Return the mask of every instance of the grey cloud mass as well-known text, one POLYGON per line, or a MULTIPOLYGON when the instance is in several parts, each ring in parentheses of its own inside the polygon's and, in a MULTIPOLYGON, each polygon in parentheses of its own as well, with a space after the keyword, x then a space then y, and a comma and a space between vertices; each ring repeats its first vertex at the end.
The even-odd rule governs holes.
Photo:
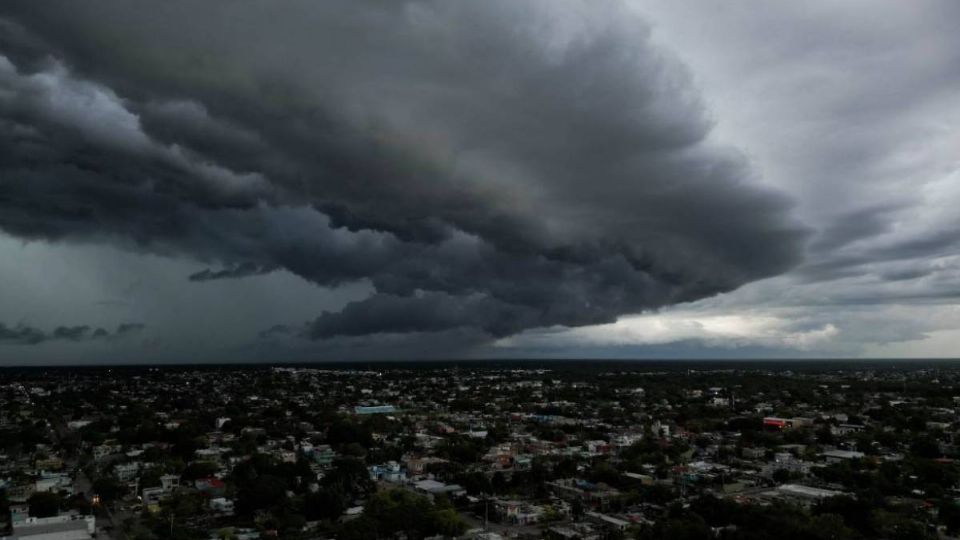
POLYGON ((259 266, 255 264, 247 262, 218 270, 205 269, 199 272, 194 273, 189 276, 190 280, 199 282, 219 279, 240 278, 266 274, 275 271, 277 267, 271 266, 259 266))
POLYGON ((258 361, 333 358, 776 356, 955 356, 960 347, 960 115, 960 2, 881 0, 691 3, 662 0, 425 0, 243 1, 4 0, 0 10, 0 322, 0 357, 0 361, 258 361))
MULTIPOLYGON (((801 262, 809 231, 792 216, 790 195, 761 184, 749 160, 736 149, 710 140, 713 124, 687 69, 670 52, 652 42, 648 25, 619 2, 496 1, 214 2, 32 1, 6 0, 0 11, 0 230, 30 241, 113 245, 129 251, 190 259, 210 268, 183 277, 196 283, 285 270, 323 287, 369 282, 374 292, 302 325, 296 333, 315 339, 397 333, 450 335, 459 329, 497 339, 538 327, 591 325, 614 322, 619 316, 701 299, 788 271, 801 262)), ((45 339, 91 339, 98 331, 64 328, 41 336, 45 339)), ((30 329, 2 327, 13 339, 30 340, 30 329)), ((872 224, 856 220, 846 230, 853 239, 872 224)))
POLYGON ((661 23, 661 42, 669 42, 696 70, 719 115, 739 120, 722 126, 724 140, 744 145, 772 183, 795 196, 798 215, 816 228, 801 276, 812 281, 889 273, 885 266, 897 266, 899 276, 906 262, 925 267, 934 259, 959 253, 960 225, 952 208, 958 199, 956 132, 960 86, 960 41, 954 28, 960 14, 960 4, 947 0, 926 0, 914 3, 856 0, 839 4, 823 1, 763 5, 737 0, 707 9, 642 0, 638 4, 661 23))
POLYGON ((48 342, 55 341, 83 342, 92 341, 109 341, 130 337, 144 330, 145 325, 138 323, 124 323, 120 325, 112 332, 101 327, 93 328, 87 325, 71 326, 59 326, 48 332, 28 325, 18 324, 10 327, 0 322, 0 345, 37 345, 48 342))

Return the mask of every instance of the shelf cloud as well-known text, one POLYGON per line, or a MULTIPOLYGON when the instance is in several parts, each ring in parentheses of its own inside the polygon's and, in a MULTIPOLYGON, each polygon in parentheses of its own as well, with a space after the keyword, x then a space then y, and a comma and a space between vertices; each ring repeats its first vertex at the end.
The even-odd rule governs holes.
MULTIPOLYGON (((802 262, 809 230, 793 217, 791 196, 761 184, 757 171, 739 150, 710 139, 713 122, 686 66, 651 38, 650 26, 619 2, 513 2, 367 1, 262 3, 168 1, 161 5, 107 0, 78 3, 6 0, 0 7, 0 176, 0 230, 18 238, 51 242, 107 244, 131 251, 192 259, 209 267, 186 277, 193 282, 238 279, 284 269, 322 287, 369 282, 373 294, 303 322, 296 334, 314 339, 375 334, 441 332, 462 328, 499 338, 534 328, 612 323, 620 316, 706 298, 790 270, 802 262)), ((872 221, 844 228, 852 236, 872 221)))

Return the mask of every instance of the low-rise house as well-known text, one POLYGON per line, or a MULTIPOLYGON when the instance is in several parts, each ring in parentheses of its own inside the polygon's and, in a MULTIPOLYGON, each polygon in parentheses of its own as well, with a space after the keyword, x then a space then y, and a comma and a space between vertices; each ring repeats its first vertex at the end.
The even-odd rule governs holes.
POLYGON ((305 453, 311 457, 314 461, 316 463, 322 467, 326 468, 331 466, 333 462, 337 457, 337 454, 330 445, 319 445, 311 447, 311 451, 304 450, 305 453))
POLYGON ((211 498, 208 504, 210 509, 215 513, 224 516, 231 516, 234 512, 234 502, 222 497, 211 498))
POLYGON ((544 511, 542 507, 523 501, 498 499, 493 501, 494 514, 498 521, 515 525, 530 525, 538 523, 544 515, 544 511))
POLYGON ((840 436, 844 436, 860 432, 864 430, 865 426, 857 424, 841 424, 837 426, 831 426, 830 430, 833 435, 840 436))
POLYGON ((630 525, 630 522, 625 520, 601 513, 593 512, 585 512, 585 518, 589 521, 598 525, 606 530, 621 533, 625 532, 630 525))
POLYGON ((432 498, 438 495, 446 495, 449 497, 458 497, 466 494, 466 490, 461 486, 457 484, 447 484, 434 480, 422 480, 414 484, 414 488, 419 492, 432 498))
POLYGON ((829 450, 821 453, 820 456, 824 458, 829 463, 835 463, 857 459, 861 459, 865 457, 864 452, 844 450, 829 450))
POLYGON ((392 414, 398 411, 393 405, 376 405, 374 406, 356 406, 354 409, 354 413, 358 415, 385 414, 392 414))
POLYGON ((151 487, 149 488, 144 488, 141 492, 141 497, 144 508, 153 513, 159 512, 161 501, 171 493, 161 487, 151 487))
POLYGON ((374 465, 369 468, 371 481, 384 481, 394 483, 401 483, 406 481, 406 475, 403 471, 399 463, 394 461, 391 461, 383 465, 374 465))
POLYGON ((41 492, 54 491, 52 492, 62 491, 73 492, 73 482, 69 474, 63 473, 50 473, 44 472, 39 475, 35 481, 35 491, 41 492))
POLYGON ((197 490, 214 498, 222 497, 226 491, 226 484, 221 480, 212 476, 211 478, 195 479, 194 485, 197 490))
POLYGON ((96 532, 96 521, 94 515, 84 515, 74 512, 65 512, 49 517, 33 517, 28 515, 28 507, 24 505, 11 506, 11 521, 12 535, 0 538, 4 540, 90 540, 96 532))
POLYGON ((163 490, 168 492, 176 489, 180 487, 180 477, 177 475, 168 474, 160 477, 161 487, 163 490))
POLYGON ((35 466, 37 470, 43 470, 58 471, 63 469, 64 463, 60 457, 56 456, 52 456, 45 458, 35 460, 35 466))
POLYGON ((804 505, 811 505, 815 503, 829 498, 846 495, 844 492, 807 486, 796 484, 785 484, 775 488, 775 496, 779 498, 785 498, 804 505))
POLYGON ((614 488, 601 483, 595 484, 584 480, 571 478, 546 483, 547 487, 557 496, 567 501, 580 500, 588 506, 600 509, 605 509, 609 505, 610 501, 619 496, 620 492, 614 488))
POLYGON ((141 469, 141 462, 129 462, 131 463, 119 464, 114 467, 114 474, 116 475, 117 479, 123 482, 128 482, 135 478, 141 469))

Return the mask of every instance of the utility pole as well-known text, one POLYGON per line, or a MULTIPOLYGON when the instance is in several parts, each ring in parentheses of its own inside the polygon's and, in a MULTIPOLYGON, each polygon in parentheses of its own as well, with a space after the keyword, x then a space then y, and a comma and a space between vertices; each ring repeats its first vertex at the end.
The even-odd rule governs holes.
POLYGON ((484 531, 487 532, 488 530, 488 526, 489 504, 489 494, 484 497, 485 508, 484 519, 484 531))

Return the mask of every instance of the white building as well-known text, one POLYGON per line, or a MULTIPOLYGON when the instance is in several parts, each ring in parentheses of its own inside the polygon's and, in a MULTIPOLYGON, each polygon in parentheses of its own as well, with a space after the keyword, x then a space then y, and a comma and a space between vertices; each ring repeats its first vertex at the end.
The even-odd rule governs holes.
POLYGON ((217 513, 225 515, 233 515, 234 511, 234 502, 222 497, 217 498, 212 498, 209 502, 209 506, 211 510, 217 513))
POLYGON ((844 492, 818 488, 796 484, 784 484, 776 488, 777 493, 782 496, 798 500, 807 501, 818 501, 829 498, 844 495, 844 492))
POLYGON ((835 463, 849 460, 865 458, 865 454, 863 452, 842 450, 831 450, 820 453, 820 456, 824 457, 828 463, 835 463))
POLYGON ((95 532, 95 517, 91 515, 82 515, 72 512, 44 518, 32 517, 27 515, 27 507, 23 505, 11 506, 11 515, 12 535, 5 537, 0 537, 0 540, 90 540, 95 532))

